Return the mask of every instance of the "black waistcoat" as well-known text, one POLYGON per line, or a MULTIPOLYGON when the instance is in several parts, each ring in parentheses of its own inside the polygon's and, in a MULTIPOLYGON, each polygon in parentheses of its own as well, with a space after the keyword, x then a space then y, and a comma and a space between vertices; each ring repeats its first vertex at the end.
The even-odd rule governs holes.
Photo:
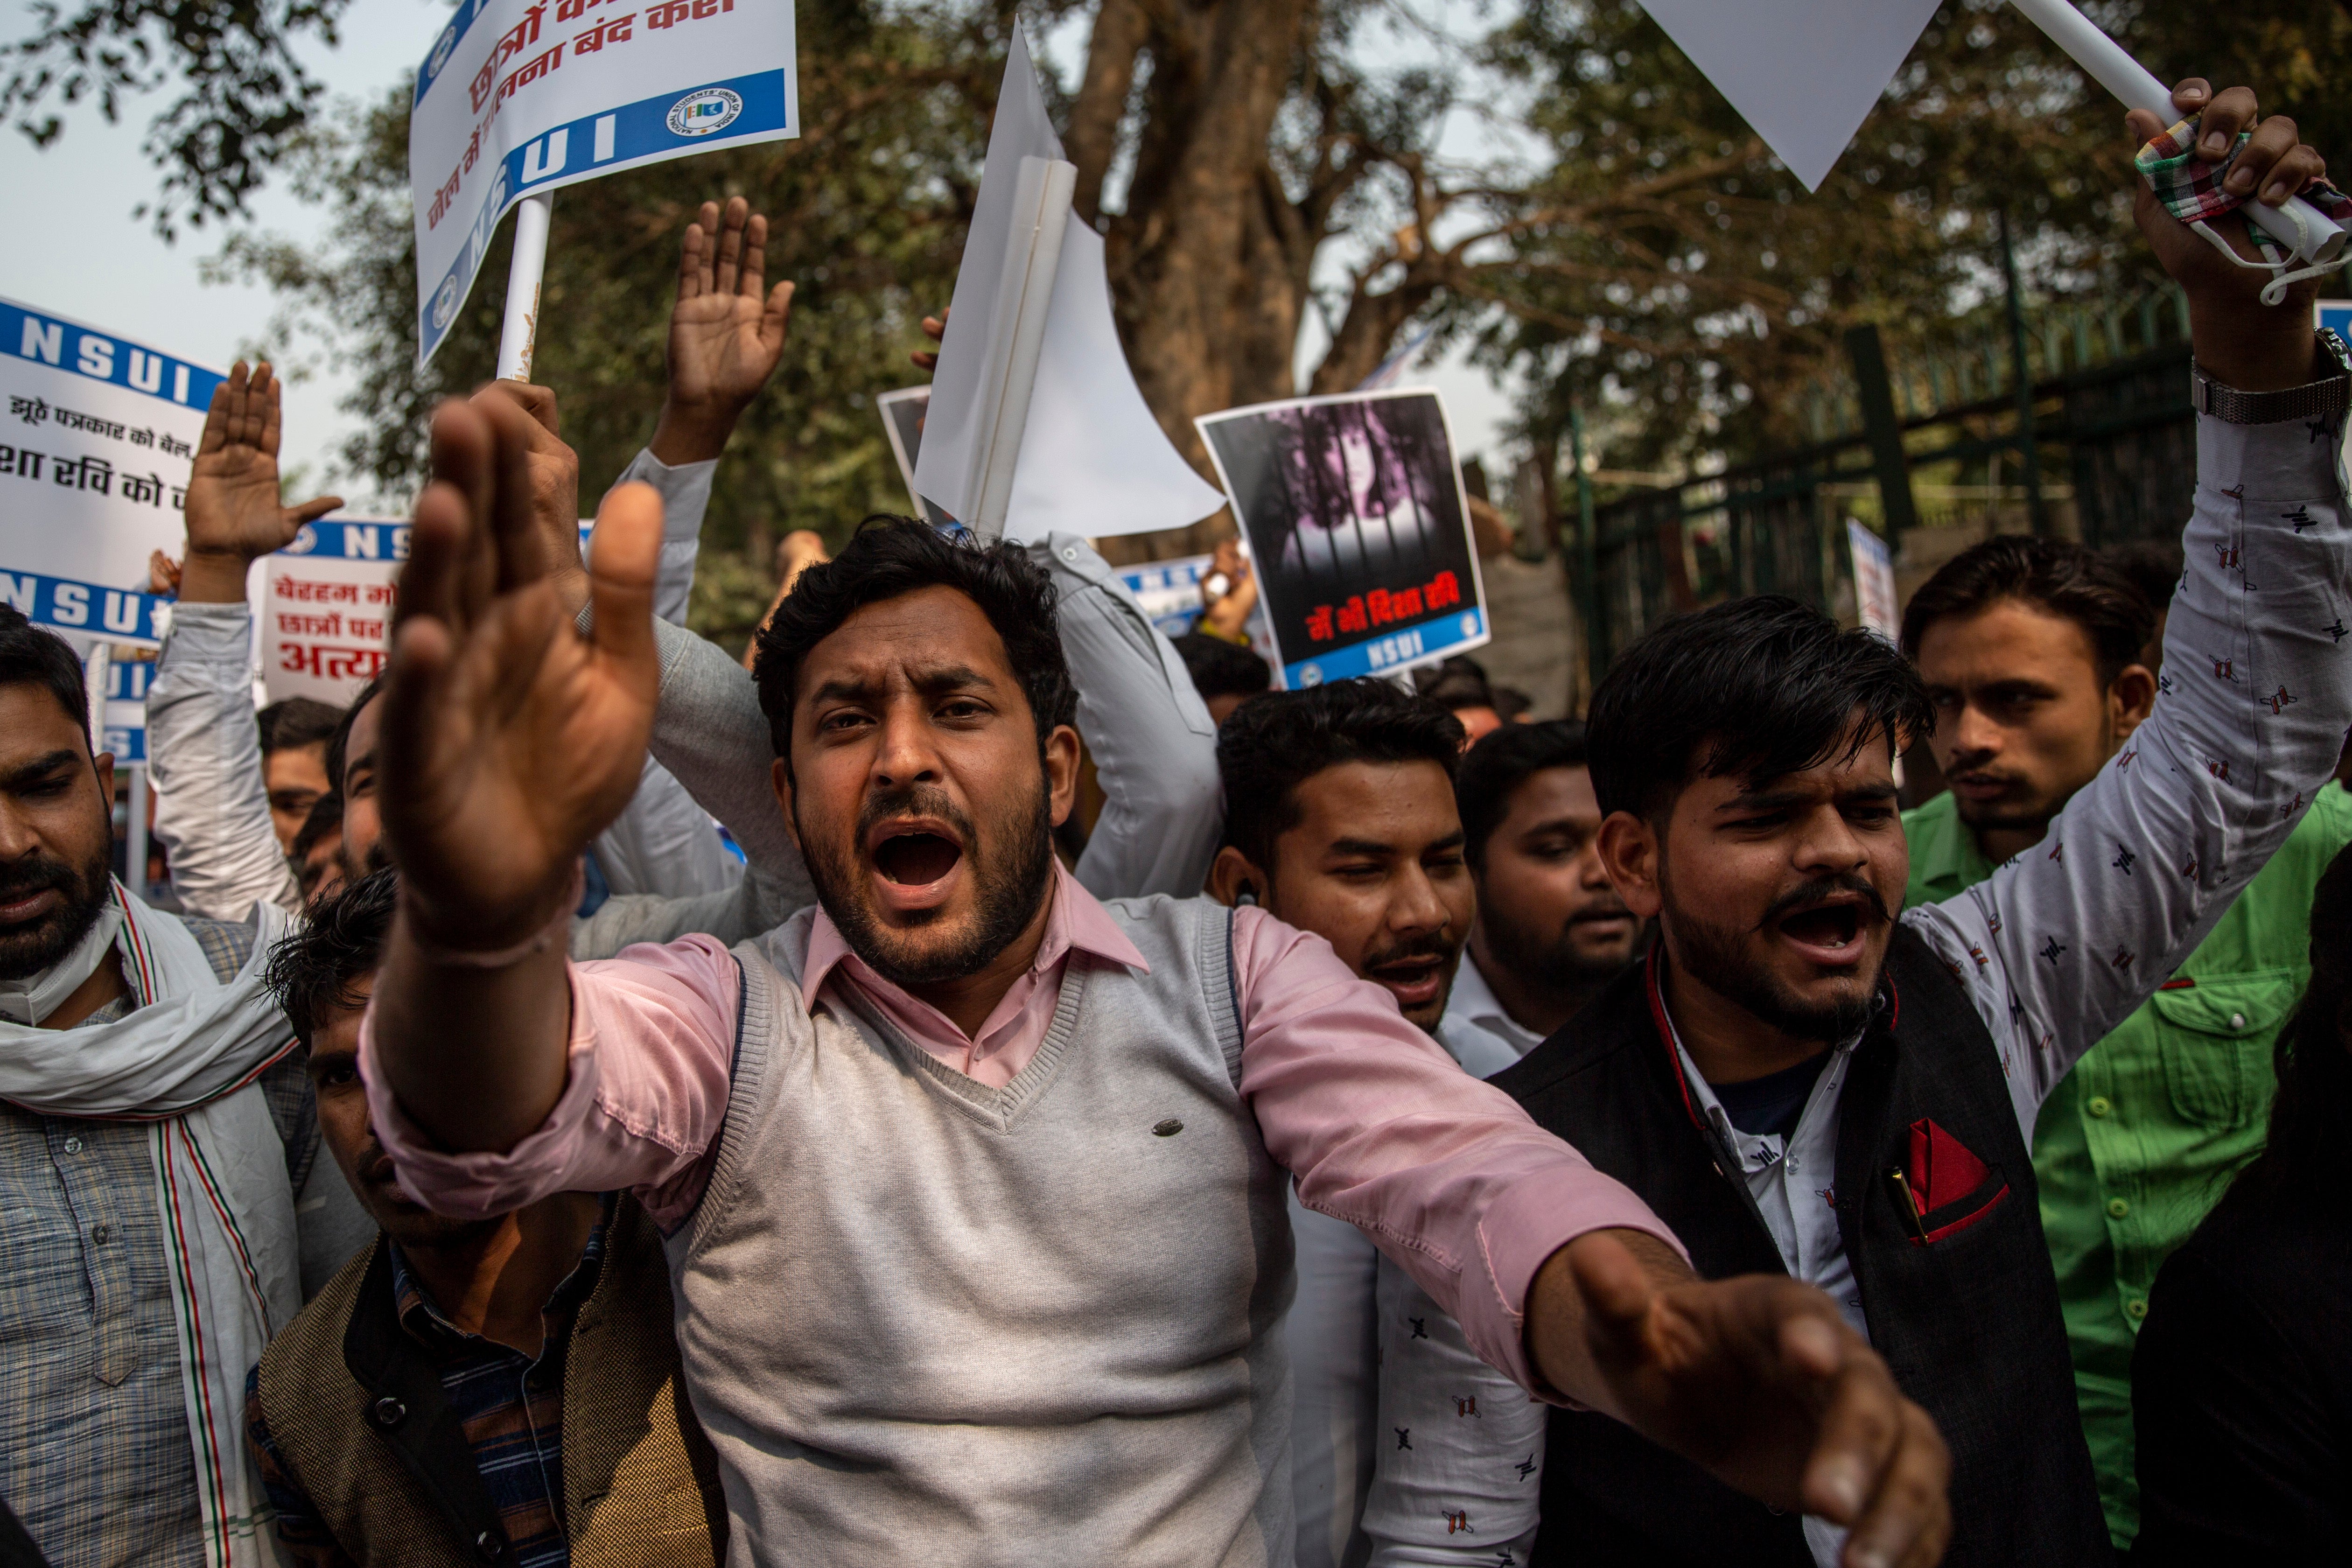
MULTIPOLYGON (((2007 1092, 1998 1047, 1960 987, 1921 940, 1898 926, 1881 984, 1887 1002, 1854 1053, 1842 1100, 1833 1193, 1835 1211, 1873 1342, 1905 1393, 1931 1415, 1952 1450, 1954 1531, 1946 1568, 2107 1563, 2112 1557, 2080 1421, 2054 1277, 2040 1225, 2033 1170, 2007 1092), (1937 1173, 1915 1152, 1915 1130, 1944 1161, 1937 1173), (1890 1171, 1903 1171, 1924 1214, 1908 1209, 1890 1171), (1989 1167, 1980 1181, 1956 1145, 1989 1167), (1966 1190, 1954 1190, 1953 1170, 1968 1171, 1966 1190)), ((1786 1270, 1734 1164, 1696 1116, 1660 1019, 1652 965, 1633 967, 1563 1029, 1492 1081, 1519 1100, 1537 1121, 1640 1194, 1684 1243, 1702 1277, 1786 1270)), ((1798 1518, 1771 1511, 1604 1415, 1554 1410, 1549 1424, 1535 1565, 1810 1565, 1798 1518)))

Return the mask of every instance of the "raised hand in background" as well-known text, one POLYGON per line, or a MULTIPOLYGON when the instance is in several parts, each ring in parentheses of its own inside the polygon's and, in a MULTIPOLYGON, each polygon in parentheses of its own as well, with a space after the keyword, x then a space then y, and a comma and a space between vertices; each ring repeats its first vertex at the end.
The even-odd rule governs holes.
POLYGON ((281 435, 281 386, 266 361, 249 367, 241 360, 214 393, 194 462, 184 510, 188 544, 179 576, 179 598, 191 603, 242 603, 251 563, 290 543, 302 525, 341 506, 341 497, 320 497, 289 507, 281 504, 278 455, 281 435))
POLYGON ((724 206, 707 201, 685 238, 667 344, 668 390, 650 450, 671 466, 719 458, 738 419, 771 377, 782 357, 793 285, 788 281, 763 288, 767 220, 739 195, 724 206))

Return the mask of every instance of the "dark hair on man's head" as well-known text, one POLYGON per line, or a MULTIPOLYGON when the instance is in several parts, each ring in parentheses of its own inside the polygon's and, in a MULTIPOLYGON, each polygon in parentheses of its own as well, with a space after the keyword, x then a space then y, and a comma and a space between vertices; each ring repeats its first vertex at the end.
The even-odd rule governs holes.
POLYGON ((271 951, 265 978, 297 1037, 307 1048, 331 1012, 353 1010, 363 1004, 357 984, 373 974, 379 965, 397 900, 397 873, 385 868, 343 888, 310 908, 306 920, 271 951))
POLYGON ((2167 610, 2185 572, 2185 552, 2178 536, 2168 539, 2141 540, 2110 547, 2101 552, 2105 561, 2140 590, 2153 609, 2160 614, 2167 610))
POLYGON ((1434 665, 1418 668, 1412 673, 1416 692, 1449 710, 1470 707, 1496 708, 1496 699, 1483 666, 1466 655, 1450 656, 1434 665))
POLYGON ((1900 743, 1932 728, 1932 712, 1916 670, 1894 646, 1868 631, 1844 629, 1822 614, 1783 595, 1743 598, 1666 622, 1637 640, 1614 663, 1594 690, 1586 724, 1591 769, 1601 812, 1627 811, 1654 821, 1663 817, 1680 791, 1696 777, 1737 777, 1757 784, 1856 754, 1864 744, 1900 743))
POLYGON ((1194 630, 1171 640, 1184 664, 1195 689, 1203 700, 1223 696, 1252 696, 1267 691, 1271 686, 1271 668, 1263 658, 1245 647, 1194 630))
POLYGON ((342 723, 343 710, 312 699, 296 697, 265 706, 256 716, 264 756, 284 750, 295 749, 330 742, 342 723))
POLYGON ((2016 601, 2078 625, 2091 642, 2101 683, 2110 685, 2126 667, 2137 661, 2154 631, 2154 611, 2147 598, 2118 567, 2086 547, 2067 542, 2004 535, 1984 541, 1950 560, 1914 594, 1902 618, 1902 647, 1916 660, 1927 630, 1940 619, 1970 617, 2005 601, 2016 601))
POLYGON ((1056 589, 1022 546, 1006 541, 982 544, 968 534, 951 535, 913 518, 878 514, 866 519, 837 558, 807 568, 757 636, 754 674, 776 754, 790 767, 791 733, 800 667, 812 649, 860 609, 932 586, 946 586, 972 600, 995 630, 1032 710, 1041 749, 1055 728, 1074 723, 1076 700, 1055 623, 1056 589))
POLYGON ((2236 1189, 2268 1204, 2331 1202, 2340 1181, 2345 1121, 2352 1112, 2352 1041, 2347 1041, 2347 1024, 2352 1024, 2352 847, 2339 852, 2317 883, 2309 922, 2311 973, 2304 996, 2274 1045, 2275 1088, 2265 1149, 2237 1177, 2236 1189))
POLYGON ((84 674, 80 659, 62 638, 36 626, 13 606, 0 605, 0 685, 37 684, 45 687, 83 731, 86 746, 91 742, 84 674))
POLYGON ((1226 805, 1226 838, 1256 866, 1271 870, 1276 840, 1304 817, 1296 792, 1306 781, 1329 768, 1351 762, 1388 763, 1424 761, 1435 763, 1453 777, 1465 731, 1445 709, 1382 679, 1365 678, 1253 698, 1235 710, 1218 732, 1217 755, 1226 805))
POLYGON ((325 837, 340 835, 344 813, 343 798, 339 792, 331 789, 314 801, 290 844, 288 855, 298 874, 311 852, 325 837))
POLYGON ((1564 720, 1526 724, 1507 723, 1482 738, 1464 755, 1455 774, 1455 795, 1465 836, 1465 856, 1474 868, 1483 868, 1486 845, 1508 812, 1509 798, 1521 784, 1536 773, 1550 768, 1585 766, 1588 763, 1586 726, 1580 721, 1564 720))
POLYGON ((380 673, 366 683, 343 710, 329 740, 326 759, 329 791, 340 795, 344 787, 350 734, 358 716, 380 692, 385 677, 380 673))

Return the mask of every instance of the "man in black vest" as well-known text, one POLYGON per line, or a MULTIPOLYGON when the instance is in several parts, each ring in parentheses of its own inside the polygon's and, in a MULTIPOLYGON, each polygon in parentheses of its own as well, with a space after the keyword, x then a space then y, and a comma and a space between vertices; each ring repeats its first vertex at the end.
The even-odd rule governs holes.
MULTIPOLYGON (((2343 648, 2352 540, 2337 464, 2347 385, 2341 344, 2312 333, 2305 295, 2266 309, 2254 298, 2260 280, 2164 215, 2140 190, 2142 230, 2189 297, 2198 374, 2199 482, 2186 539, 2189 571, 2166 629, 2167 691, 2147 721, 2032 848, 1957 898, 1901 914, 1909 863, 1891 773, 1895 743, 1934 724, 1918 676, 1891 646, 1784 599, 1744 600, 1667 625, 1630 648, 1596 690, 1588 721, 1604 864, 1629 908, 1659 924, 1654 954, 1496 1083, 1654 1207, 1706 1277, 1781 1271, 1825 1289, 1938 1425, 1953 1451, 1951 1564, 2095 1563, 2111 1559, 2084 1439, 2027 1144, 2041 1103, 2077 1058, 2159 986, 2287 837, 2333 768, 2352 709, 2352 648, 2343 648)), ((1833 1564, 1844 1549, 1841 1531, 1753 1503, 1613 1421, 1560 1410, 1551 1420, 1537 1563, 1833 1564)), ((2287 121, 2263 121, 2227 186, 2283 198, 2319 167, 2287 121)), ((2252 92, 2187 82, 2174 99, 2224 151, 2254 118, 2252 92)), ((2214 226, 2252 255, 2235 215, 2214 226)), ((2130 128, 2144 142, 2163 129, 2142 111, 2130 128)))

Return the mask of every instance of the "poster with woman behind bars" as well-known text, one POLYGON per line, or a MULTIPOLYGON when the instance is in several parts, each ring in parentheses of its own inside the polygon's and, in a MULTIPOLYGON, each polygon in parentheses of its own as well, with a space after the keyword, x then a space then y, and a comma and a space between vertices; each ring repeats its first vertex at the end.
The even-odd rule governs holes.
POLYGON ((1434 391, 1405 389, 1297 399, 1229 410, 1196 419, 1252 553, 1284 683, 1293 689, 1427 663, 1490 641, 1475 547, 1444 407, 1434 391))

